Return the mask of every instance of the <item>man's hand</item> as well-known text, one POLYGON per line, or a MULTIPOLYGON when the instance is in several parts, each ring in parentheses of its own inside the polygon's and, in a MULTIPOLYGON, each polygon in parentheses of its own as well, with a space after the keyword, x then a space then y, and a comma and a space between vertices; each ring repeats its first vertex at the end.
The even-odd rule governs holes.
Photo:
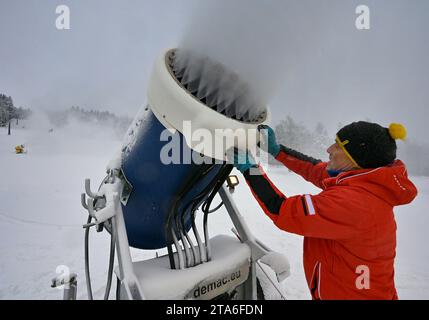
POLYGON ((258 131, 263 135, 262 139, 263 143, 267 143, 267 147, 265 150, 269 153, 274 157, 275 157, 279 154, 280 150, 280 145, 277 143, 275 134, 274 130, 270 127, 266 125, 259 125, 258 127, 258 131))
POLYGON ((226 154, 228 161, 232 164, 242 173, 246 172, 248 170, 253 167, 257 167, 257 165, 250 151, 248 150, 242 150, 235 148, 231 148, 227 150, 226 154))

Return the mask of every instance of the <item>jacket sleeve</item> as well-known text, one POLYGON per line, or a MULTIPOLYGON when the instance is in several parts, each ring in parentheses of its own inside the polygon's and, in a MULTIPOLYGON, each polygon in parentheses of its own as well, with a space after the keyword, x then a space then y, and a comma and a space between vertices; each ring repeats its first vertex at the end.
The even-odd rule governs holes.
POLYGON ((286 147, 280 144, 280 151, 275 159, 284 164, 287 168, 301 176, 306 180, 312 183, 316 186, 323 189, 322 183, 323 179, 328 178, 329 176, 326 169, 327 163, 313 158, 305 155, 292 149, 286 147))
POLYGON ((364 204, 360 203, 356 200, 356 191, 346 188, 342 189, 341 192, 335 191, 324 191, 317 195, 300 195, 289 197, 284 196, 273 184, 260 167, 260 175, 250 175, 249 171, 245 172, 244 176, 254 196, 265 213, 274 223, 280 229, 289 232, 304 236, 318 238, 338 240, 350 239, 367 230, 366 226, 371 223, 370 218, 361 216, 366 212, 364 204))

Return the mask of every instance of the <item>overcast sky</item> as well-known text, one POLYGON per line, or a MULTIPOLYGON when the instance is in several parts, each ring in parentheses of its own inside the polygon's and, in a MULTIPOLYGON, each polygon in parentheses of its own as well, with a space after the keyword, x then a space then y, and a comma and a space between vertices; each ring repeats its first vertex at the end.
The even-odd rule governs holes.
POLYGON ((429 116, 429 42, 427 33, 429 29, 429 1, 423 0, 319 1, 253 0, 218 1, 179 0, 103 1, 0 0, 0 91, 14 98, 15 105, 33 108, 65 108, 75 105, 87 108, 102 109, 133 116, 146 101, 146 86, 154 60, 161 49, 179 46, 195 46, 211 52, 216 58, 232 64, 236 63, 238 69, 268 93, 274 123, 289 114, 311 128, 321 120, 333 134, 339 122, 346 124, 353 121, 368 119, 386 126, 392 121, 406 124, 411 140, 425 142, 427 136, 426 129, 429 116), (55 28, 56 6, 63 4, 68 5, 71 13, 71 29, 59 31, 55 28), (370 30, 358 31, 355 26, 356 8, 360 3, 370 7, 370 30))

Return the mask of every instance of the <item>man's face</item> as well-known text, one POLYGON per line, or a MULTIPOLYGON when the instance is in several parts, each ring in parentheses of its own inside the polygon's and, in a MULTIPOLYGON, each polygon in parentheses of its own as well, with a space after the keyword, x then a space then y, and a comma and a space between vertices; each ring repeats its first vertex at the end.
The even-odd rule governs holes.
POLYGON ((344 171, 348 171, 354 169, 355 169, 355 165, 353 163, 349 158, 341 147, 335 142, 335 143, 330 146, 327 150, 327 151, 329 155, 329 161, 327 167, 328 170, 344 171))

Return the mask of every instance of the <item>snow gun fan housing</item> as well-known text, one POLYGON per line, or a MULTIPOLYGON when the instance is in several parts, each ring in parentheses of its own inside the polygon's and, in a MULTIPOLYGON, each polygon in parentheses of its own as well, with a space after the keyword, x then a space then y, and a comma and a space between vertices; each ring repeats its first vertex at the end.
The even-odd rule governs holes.
POLYGON ((256 135, 258 125, 268 120, 268 110, 253 95, 248 86, 240 80, 238 76, 219 63, 185 50, 174 49, 165 52, 156 60, 149 83, 148 92, 148 105, 142 108, 129 128, 126 141, 122 150, 121 168, 129 190, 126 197, 122 196, 122 204, 128 239, 131 246, 143 249, 158 249, 182 242, 183 247, 194 248, 187 232, 192 228, 199 243, 200 238, 195 226, 195 213, 200 206, 205 214, 210 211, 211 202, 233 167, 225 164, 225 150, 231 147, 248 148, 257 143, 259 139, 228 139, 232 131, 239 129, 252 132, 256 135), (189 152, 191 161, 187 163, 180 156, 181 162, 167 164, 162 161, 161 155, 167 142, 160 139, 167 130, 171 136, 170 141, 179 141, 183 155, 189 152), (211 132, 211 141, 192 140, 194 132, 200 129, 211 132), (194 154, 218 161, 194 163, 194 154), (223 148, 216 148, 216 144, 223 144, 223 148))
POLYGON ((184 88, 203 104, 218 112, 229 118, 237 120, 246 123, 259 123, 265 120, 266 116, 266 108, 253 96, 247 84, 241 81, 238 75, 227 70, 223 65, 212 60, 207 57, 199 57, 191 52, 187 51, 170 50, 166 57, 166 63, 169 70, 180 84, 184 88))
POLYGON ((269 121, 269 115, 268 108, 255 95, 248 84, 241 79, 238 74, 231 71, 224 65, 205 56, 184 49, 173 49, 160 56, 156 62, 149 84, 148 101, 152 110, 162 124, 167 128, 178 130, 184 137, 188 146, 194 150, 214 159, 225 160, 224 151, 233 146, 244 149, 252 147, 256 142, 249 141, 248 137, 238 135, 234 136, 235 140, 231 139, 231 131, 235 132, 240 131, 248 133, 250 129, 255 129, 258 125, 269 121), (212 140, 206 139, 202 141, 191 137, 201 129, 211 132, 212 140), (221 145, 223 148, 214 148, 221 145))

